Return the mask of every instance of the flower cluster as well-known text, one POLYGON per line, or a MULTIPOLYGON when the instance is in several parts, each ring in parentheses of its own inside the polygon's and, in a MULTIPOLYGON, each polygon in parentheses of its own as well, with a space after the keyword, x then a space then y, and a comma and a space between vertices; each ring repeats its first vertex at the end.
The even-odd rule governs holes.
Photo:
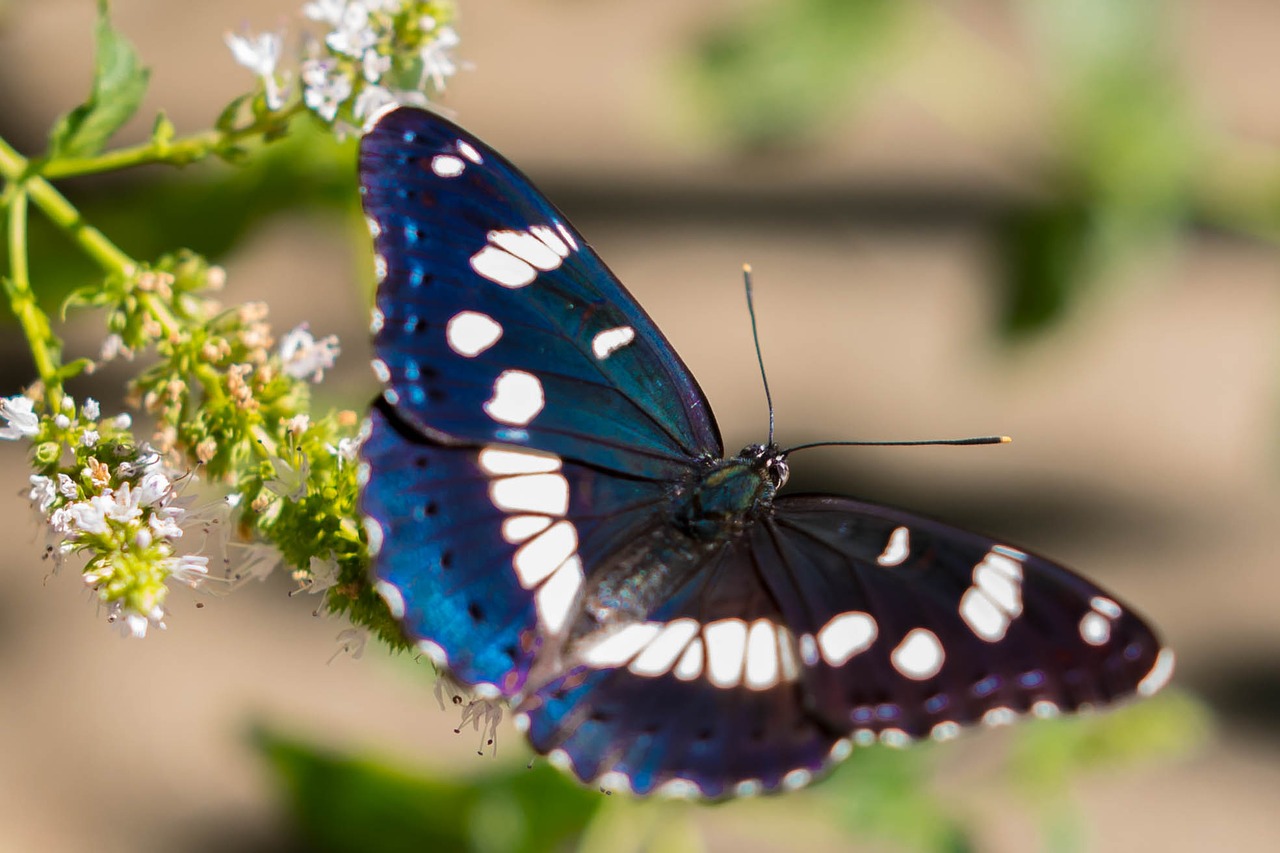
POLYGON ((441 0, 315 0, 303 6, 304 17, 327 28, 322 37, 307 36, 303 44, 301 62, 296 70, 279 68, 285 34, 280 32, 259 34, 228 34, 225 39, 236 61, 259 77, 262 104, 268 112, 280 112, 297 101, 340 133, 349 132, 390 103, 425 104, 427 90, 440 91, 459 68, 451 53, 460 40, 450 23, 454 16, 452 3, 441 0), (293 91, 294 76, 302 85, 299 94, 293 91))
POLYGON ((175 582, 198 588, 205 582, 208 570, 207 556, 178 553, 178 541, 193 524, 211 520, 189 510, 178 497, 177 478, 165 465, 162 455, 146 444, 135 444, 130 433, 131 419, 127 413, 102 421, 99 403, 89 397, 77 410, 73 397, 63 396, 59 411, 51 417, 37 417, 31 399, 20 396, 0 400, 0 415, 7 423, 0 436, 11 439, 28 438, 35 442, 37 473, 30 475, 29 501, 45 524, 49 542, 47 552, 59 566, 70 552, 89 555, 81 577, 107 608, 109 621, 120 623, 130 636, 144 637, 149 627, 163 628, 168 583, 175 582))

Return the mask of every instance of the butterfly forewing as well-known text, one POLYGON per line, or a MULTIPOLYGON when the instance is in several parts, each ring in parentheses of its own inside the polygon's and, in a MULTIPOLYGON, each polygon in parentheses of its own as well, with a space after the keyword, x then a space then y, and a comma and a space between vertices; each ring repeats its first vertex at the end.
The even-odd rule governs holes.
POLYGON ((567 221, 511 164, 482 142, 443 118, 420 110, 397 109, 382 115, 362 139, 360 174, 364 208, 374 234, 379 278, 374 348, 387 395, 406 421, 435 438, 457 442, 502 442, 530 447, 637 476, 673 476, 696 458, 722 455, 720 441, 703 393, 655 325, 567 221))

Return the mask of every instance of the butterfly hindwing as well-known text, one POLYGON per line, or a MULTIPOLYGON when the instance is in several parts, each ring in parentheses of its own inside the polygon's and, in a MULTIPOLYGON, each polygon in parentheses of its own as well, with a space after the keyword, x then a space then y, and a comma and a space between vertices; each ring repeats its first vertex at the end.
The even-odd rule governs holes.
POLYGON ((361 193, 375 239, 379 278, 374 347, 386 394, 406 421, 440 440, 455 442, 502 442, 541 450, 634 475, 673 476, 695 458, 722 455, 720 440, 704 395, 661 332, 563 216, 501 155, 449 121, 426 111, 402 108, 383 114, 363 138, 360 156, 361 193))
POLYGON ((917 737, 948 738, 969 724, 1003 724, 1023 715, 1050 716, 1154 691, 1167 679, 1173 661, 1147 625, 1116 598, 1063 567, 996 541, 900 511, 841 498, 799 496, 779 498, 758 522, 708 556, 691 578, 662 596, 663 604, 636 626, 616 634, 613 668, 581 667, 535 694, 525 705, 530 741, 584 778, 629 783, 637 792, 664 791, 713 797, 794 787, 822 773, 856 743, 904 744, 917 737))

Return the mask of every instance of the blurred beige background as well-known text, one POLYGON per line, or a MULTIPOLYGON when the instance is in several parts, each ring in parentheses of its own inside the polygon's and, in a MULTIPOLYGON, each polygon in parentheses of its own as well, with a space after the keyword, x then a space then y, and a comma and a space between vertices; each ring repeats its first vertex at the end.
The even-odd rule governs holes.
MULTIPOLYGON (((1041 145, 1035 91, 1019 84, 967 96, 992 119, 983 138, 961 137, 917 105, 920 94, 964 93, 942 57, 906 84, 873 92, 870 105, 801 154, 735 160, 697 131, 673 71, 697 29, 750 4, 733 2, 461 2, 461 56, 475 65, 455 81, 446 102, 461 121, 539 179, 663 327, 710 396, 730 449, 763 437, 766 421, 738 274, 744 260, 755 266, 763 343, 783 441, 1013 434, 1005 448, 822 450, 793 459, 796 484, 892 502, 979 527, 1063 559, 1141 606, 1179 652, 1179 685, 1205 694, 1222 712, 1217 741, 1191 758, 1087 778, 1079 790, 1091 850, 1280 850, 1280 646, 1278 557, 1280 394, 1280 253, 1242 240, 1202 233, 1133 266, 1065 325, 1027 348, 1003 349, 994 344, 988 213, 1005 199, 1036 191, 1026 169, 1041 145)), ((21 489, 26 475, 22 447, 0 442, 0 540, 7 544, 0 589, 0 850, 121 851, 276 849, 281 819, 270 780, 242 737, 250 721, 267 720, 342 747, 367 747, 429 766, 476 769, 474 737, 453 735, 454 715, 437 710, 427 681, 371 646, 362 660, 333 656, 342 621, 311 616, 317 599, 289 596, 285 577, 217 599, 174 594, 169 631, 141 642, 122 641, 105 623, 71 571, 52 577, 21 489)), ((230 300, 267 299, 279 329, 306 318, 316 332, 340 334, 345 352, 326 392, 354 407, 372 396, 354 236, 338 221, 299 217, 272 221, 227 260, 230 300)), ((251 80, 221 44, 225 29, 296 24, 296 3, 115 0, 115 19, 154 69, 151 93, 128 137, 138 139, 160 107, 186 132, 200 129, 251 80)), ((1199 0, 1182 3, 1179 53, 1200 105, 1223 126, 1280 143, 1280 5, 1264 0, 1199 0)), ((0 132, 32 152, 53 117, 80 99, 89 79, 93 4, 83 0, 0 1, 0 132)), ((712 850, 843 849, 849 839, 791 816, 785 799, 701 812, 712 850)), ((974 785, 971 768, 1002 747, 1004 731, 959 743, 940 782, 985 817, 982 850, 1022 851, 1037 842, 1033 824, 974 785)), ((975 38, 1012 63, 1033 61, 1001 3, 951 0, 975 38)), ((92 322, 76 322, 67 333, 72 350, 92 353, 101 334, 92 322)), ((0 355, 6 365, 25 364, 25 351, 7 334, 0 355)), ((524 749, 510 729, 501 744, 508 757, 524 749)))

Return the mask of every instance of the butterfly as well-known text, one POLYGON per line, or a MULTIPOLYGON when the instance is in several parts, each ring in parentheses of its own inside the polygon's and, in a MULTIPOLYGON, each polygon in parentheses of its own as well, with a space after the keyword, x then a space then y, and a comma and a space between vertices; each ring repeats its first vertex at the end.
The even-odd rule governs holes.
POLYGON ((485 698, 508 700, 532 747, 585 782, 646 794, 717 798, 802 788, 860 745, 951 738, 964 726, 1081 710, 1162 688, 1175 660, 1148 625, 1118 598, 1056 563, 999 541, 895 509, 838 496, 778 494, 788 476, 787 452, 770 442, 727 457, 707 399, 662 332, 560 212, 506 159, 460 127, 429 111, 399 106, 374 117, 362 139, 359 160, 360 192, 375 246, 374 370, 382 385, 361 452, 361 499, 376 589, 417 648, 485 698))

